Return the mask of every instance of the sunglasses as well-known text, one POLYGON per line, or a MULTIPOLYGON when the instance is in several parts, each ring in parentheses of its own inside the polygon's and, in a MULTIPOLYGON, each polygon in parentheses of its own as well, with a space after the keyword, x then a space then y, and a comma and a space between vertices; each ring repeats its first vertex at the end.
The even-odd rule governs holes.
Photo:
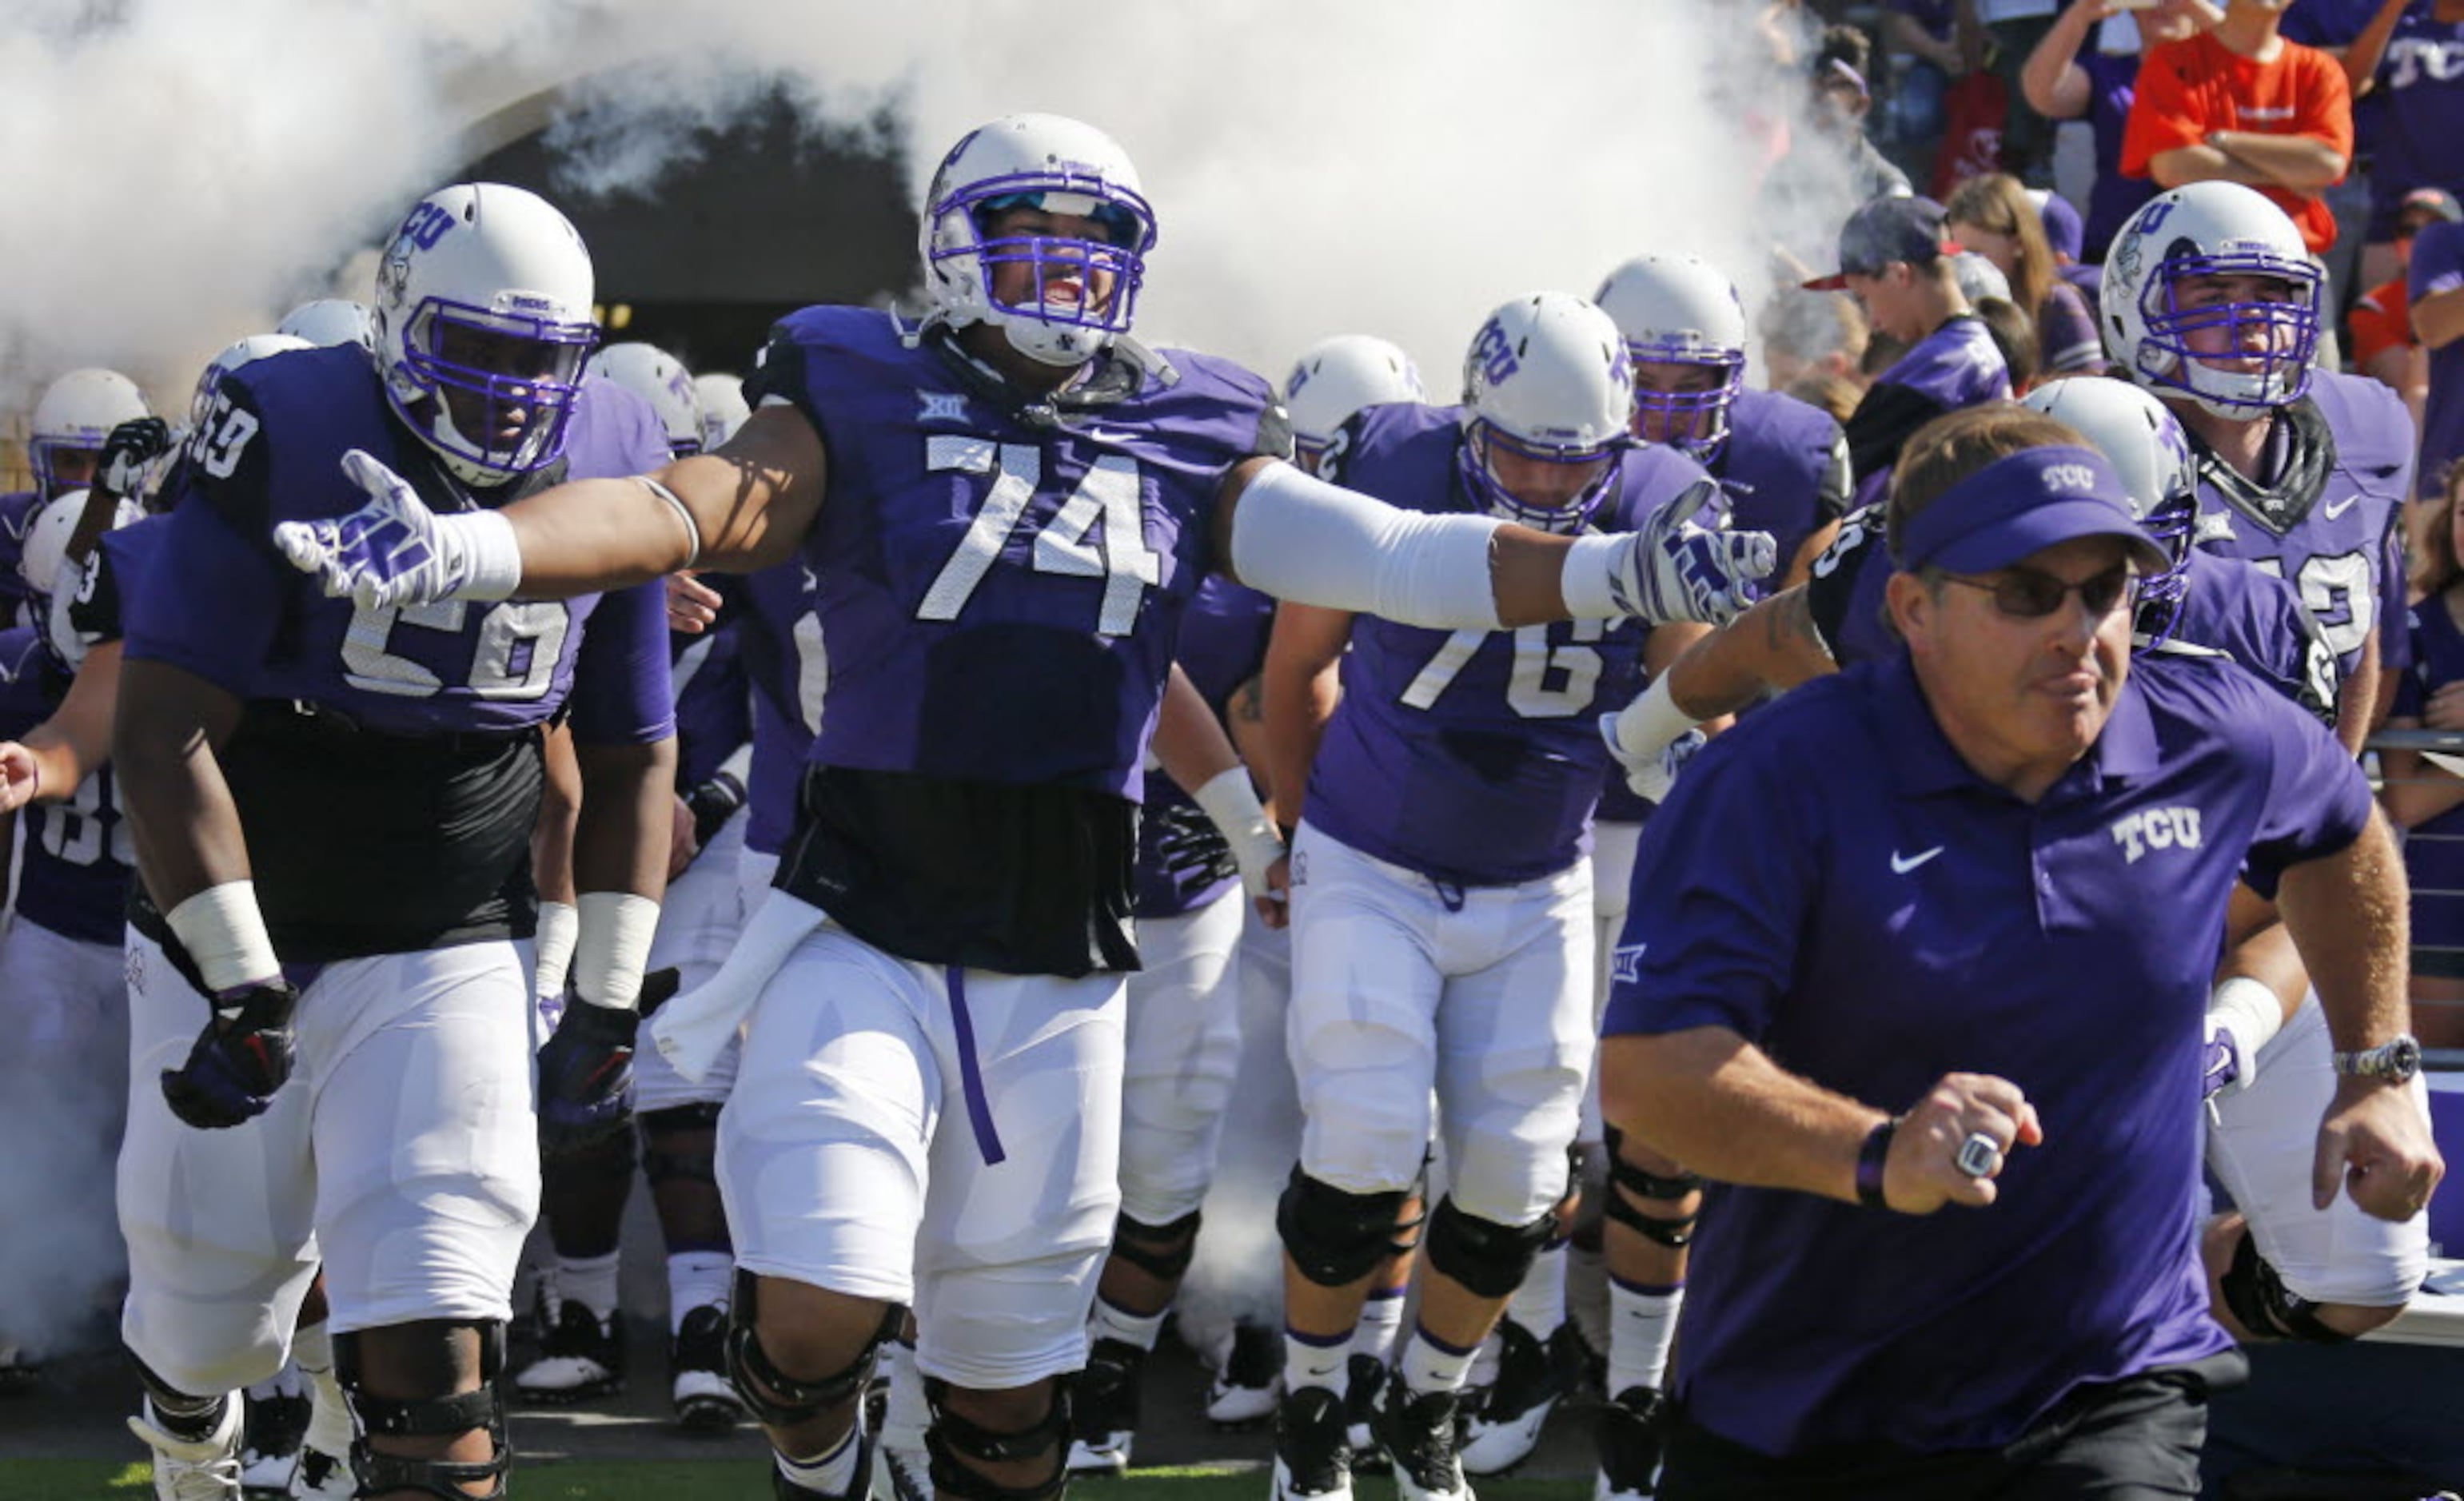
POLYGON ((2012 569, 1996 578, 1981 578, 1945 573, 1947 580, 1991 594, 1998 613, 2013 619, 2040 620, 2056 613, 2072 593, 2079 594, 2082 605, 2093 619, 2107 616, 2134 594, 2138 576, 2123 563, 2077 583, 2066 583, 2051 575, 2028 569, 2012 569))

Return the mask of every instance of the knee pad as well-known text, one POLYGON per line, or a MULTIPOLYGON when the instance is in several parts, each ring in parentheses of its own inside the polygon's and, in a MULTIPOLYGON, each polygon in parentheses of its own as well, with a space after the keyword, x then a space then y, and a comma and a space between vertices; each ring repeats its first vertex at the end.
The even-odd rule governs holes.
POLYGON ((1630 1195, 1667 1204, 1679 1203, 1701 1189, 1704 1181, 1697 1175, 1685 1172, 1667 1178, 1648 1171, 1625 1160, 1621 1154, 1621 1133, 1612 1126, 1604 1129, 1609 1154, 1610 1190, 1604 1195, 1603 1215, 1670 1250, 1682 1250, 1690 1244, 1698 1214, 1657 1216, 1644 1214, 1630 1195))
POLYGON ((1428 1266, 1452 1279, 1479 1297, 1493 1298, 1508 1296, 1520 1286, 1540 1251, 1555 1232, 1556 1217, 1552 1211, 1522 1226, 1506 1226, 1466 1214, 1450 1196, 1441 1200, 1430 1222, 1427 1251, 1428 1266))
POLYGON ((2343 1344, 2355 1338, 2326 1325, 2317 1314, 2319 1305, 2288 1290, 2277 1270, 2259 1253, 2255 1236, 2245 1229, 2229 1268, 2219 1279, 2220 1291, 2230 1311, 2253 1335, 2323 1344, 2343 1344))
POLYGON ((736 1272, 724 1352, 729 1379, 738 1397, 761 1423, 772 1427, 789 1427, 854 1401, 869 1380, 880 1344, 898 1330, 904 1310, 891 1308, 851 1362, 837 1373, 812 1381, 799 1381, 781 1372, 759 1345, 757 1331, 758 1276, 739 1267, 736 1272))
POLYGON ((1150 1226, 1122 1215, 1117 1217, 1111 1255, 1163 1281, 1175 1281, 1185 1273, 1194 1256, 1197 1233, 1201 1220, 1200 1210, 1194 1210, 1162 1226, 1150 1226))
MULTIPOLYGON (((418 1490, 447 1501, 503 1497, 511 1452, 506 1430, 501 1381, 505 1364, 505 1325, 499 1320, 471 1323, 439 1323, 438 1330, 448 1336, 459 1328, 475 1328, 479 1336, 481 1385, 475 1390, 452 1396, 409 1400, 374 1397, 364 1390, 361 1331, 334 1334, 335 1376, 345 1393, 360 1428, 349 1457, 360 1495, 375 1495, 401 1490, 418 1490), (380 1436, 446 1436, 475 1430, 488 1433, 492 1457, 481 1462, 410 1458, 380 1451, 371 1443, 380 1436), (487 1483, 488 1490, 475 1493, 464 1488, 471 1483, 487 1483)), ((440 1386, 451 1381, 451 1356, 440 1341, 434 1371, 419 1373, 440 1386)))
POLYGON ((1295 1266, 1312 1283, 1331 1288, 1347 1286, 1373 1273, 1391 1256, 1411 1249, 1408 1243, 1398 1244, 1396 1221, 1410 1190, 1353 1193, 1311 1178, 1296 1165, 1278 1203, 1277 1229, 1295 1266))
POLYGON ((641 1160, 647 1181, 654 1186, 669 1181, 687 1180, 715 1183, 715 1156, 702 1154, 688 1156, 664 1150, 659 1142, 674 1132, 715 1128, 722 1106, 715 1102, 683 1105, 643 1114, 639 1119, 642 1142, 641 1160))
POLYGON ((1059 1495, 1067 1480, 1065 1463, 1070 1432, 1070 1377, 1055 1378, 1053 1398, 1045 1417, 1026 1430, 1009 1433, 989 1429, 947 1407, 948 1382, 927 1376, 923 1388, 932 1418, 926 1436, 931 1478, 938 1494, 967 1501, 1046 1501, 1059 1495), (1051 1456, 1050 1477, 1025 1486, 1004 1486, 988 1479, 970 1463, 1010 1464, 1029 1461, 1047 1454, 1051 1456))

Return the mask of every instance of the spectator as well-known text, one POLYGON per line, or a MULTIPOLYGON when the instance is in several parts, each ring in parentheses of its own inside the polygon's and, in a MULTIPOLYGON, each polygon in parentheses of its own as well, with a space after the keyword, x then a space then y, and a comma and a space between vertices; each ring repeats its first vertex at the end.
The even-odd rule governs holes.
POLYGON ((1908 195, 1910 181, 1876 148, 1863 130, 1872 100, 1866 82, 1870 45, 1864 33, 1854 27, 1836 26, 1825 29, 1805 77, 1811 94, 1810 128, 1793 134, 1787 153, 1767 175, 1760 189, 1765 221, 1775 227, 1786 257, 1800 266, 1818 254, 1837 225, 1857 206, 1876 197, 1908 195))
POLYGON ((2085 228, 2077 208, 2062 195, 2050 189, 2028 189, 2027 197, 2037 212, 2056 263, 2056 275, 2078 291, 2089 314, 2092 326, 2097 320, 2101 275, 2101 268, 2080 261, 2085 228))
POLYGON ((1971 304, 2003 359, 2013 398, 2023 397, 2041 381, 2041 367, 2037 329, 2026 314, 2014 303, 2004 297, 1987 296, 1971 304))
MULTIPOLYGON (((2381 751, 2388 815, 2409 833, 2403 849, 2411 890, 2411 996, 2425 1047, 2464 1047, 2464 778, 2455 774, 2453 755, 2433 762, 2415 751, 2381 751)), ((2413 583, 2421 598, 2411 610, 2412 664, 2398 680, 2388 729, 2464 730, 2464 569, 2457 549, 2458 489, 2464 489, 2464 465, 2450 466, 2435 499, 2428 502, 2413 535, 2417 550, 2413 583)))
POLYGON ((2419 231, 2432 224, 2464 222, 2464 209, 2446 189, 2420 186, 2408 193, 2399 207, 2392 249, 2396 258, 2395 273, 2358 299, 2349 316, 2352 368, 2394 388, 2405 399, 2417 429, 2421 424, 2428 385, 2428 366, 2423 351, 2410 327, 2409 289, 2405 278, 2412 245, 2419 231))
POLYGON ((1815 297, 1784 291, 1768 302, 1758 321, 1767 388, 1786 391, 1807 378, 1837 378, 1860 394, 1867 380, 1863 366, 1870 336, 1863 315, 1852 297, 1842 294, 1815 297))
POLYGON ((1838 233, 1838 273, 1804 283, 1806 291, 1848 290, 1856 296, 1874 330, 1904 344, 1906 350, 1875 382, 1846 425, 1854 477, 1861 492, 1890 468, 1908 434, 1944 412, 2011 396, 2008 369, 1987 328, 1958 287, 1953 261, 1957 248, 1944 242, 1943 207, 1924 198, 1887 198, 1871 201, 1852 214, 1838 233))
POLYGON ((2081 0, 2063 11, 2024 64, 2022 87, 2030 105, 2053 120, 2085 118, 2091 127, 2096 169, 2079 259, 2100 264, 2117 228, 2157 190, 2153 183, 2123 175, 2119 162, 2140 65, 2137 41, 2179 40, 2215 23, 2223 13, 2206 0, 2161 0, 2155 9, 2135 13, 2135 27, 2126 21, 2097 33, 2098 23, 2117 13, 2110 0, 2081 0), (2111 44, 2114 35, 2133 42, 2127 49, 2111 44), (2094 32, 2100 46, 2085 46, 2094 32))
POLYGON ((2341 66, 2324 54, 2278 35, 2282 0, 2230 0, 2223 18, 2210 31, 2150 48, 2142 65, 2124 135, 2120 170, 2130 176, 2150 178, 2163 188, 2210 179, 2241 183, 2258 189, 2291 216, 2314 257, 2325 251, 2337 238, 2334 217, 2321 193, 2344 176, 2354 148, 2350 92, 2341 66))
POLYGON ((2012 301, 2033 320, 2041 373, 2049 377, 2103 371, 2106 363, 2094 315, 2079 291, 2058 275, 2059 268, 2036 210, 2017 178, 1998 173, 1968 180, 1952 195, 1946 207, 1948 238, 1994 264, 2011 286, 2012 301))
POLYGON ((2342 58, 2355 102, 2369 114, 2370 151, 2365 156, 2372 205, 2360 272, 2364 285, 2372 285, 2402 273, 2395 240, 2409 192, 2426 185, 2464 193, 2464 161, 2456 150, 2464 135, 2464 0, 2383 0, 2342 58))
POLYGON ((1892 91, 1885 117, 1885 138, 1894 143, 1903 162, 1928 160, 1945 124, 1945 97, 1951 80, 1966 75, 1971 67, 1956 18, 1957 0, 1890 0, 1882 21, 1882 39, 1892 65, 1892 91))
MULTIPOLYGON (((1956 413, 1912 439, 1890 506, 1887 607, 1906 649, 1794 691, 1708 744, 1646 825, 1604 1028, 1601 1104, 1611 1125, 1722 1186, 1704 1212, 1679 1333, 1682 1356, 1663 1498, 2186 1496, 2194 1493, 2206 1392, 2247 1367, 2210 1310, 2196 1235, 2204 1011, 2230 895, 2242 881, 2281 903, 2343 1050, 2370 1051, 2404 1032, 2402 883, 2395 851, 2360 770, 2308 713, 2235 669, 2130 651, 2129 559, 2163 565, 2106 461, 2061 424, 2006 409, 1956 413)), ((2317 1135, 2320 1160, 2369 1212, 2398 1220, 2419 1213, 2441 1170, 2426 1123, 2401 1086, 2342 1078, 2317 1135)))
POLYGON ((2050 185, 2053 141, 2053 122, 2029 101, 2020 78, 2026 61, 2043 39, 2069 0, 1961 0, 1972 12, 1990 39, 1987 66, 2004 83, 2008 96, 2002 148, 2002 168, 2032 185, 2050 185))
POLYGON ((2440 222, 2429 224, 2414 237, 2407 270, 2409 325, 2426 354, 2427 388, 2420 423, 2420 446, 2416 476, 2440 476, 2464 450, 2464 224, 2440 222))
POLYGON ((1809 370, 1780 388, 1786 394, 1826 412, 1844 425, 1862 397, 1863 388, 1843 375, 1822 370, 1809 370))

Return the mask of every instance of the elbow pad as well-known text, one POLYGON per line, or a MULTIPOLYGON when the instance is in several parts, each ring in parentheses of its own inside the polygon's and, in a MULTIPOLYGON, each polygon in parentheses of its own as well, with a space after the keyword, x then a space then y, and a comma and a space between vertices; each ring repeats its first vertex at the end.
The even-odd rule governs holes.
POLYGON ((1291 465, 1278 463, 1261 471, 1240 495, 1232 528, 1230 562, 1243 582, 1283 600, 1377 616, 1403 624, 1434 629, 1500 629, 1489 562, 1491 539, 1502 523, 1486 516, 1423 514, 1396 508, 1309 476, 1291 465))

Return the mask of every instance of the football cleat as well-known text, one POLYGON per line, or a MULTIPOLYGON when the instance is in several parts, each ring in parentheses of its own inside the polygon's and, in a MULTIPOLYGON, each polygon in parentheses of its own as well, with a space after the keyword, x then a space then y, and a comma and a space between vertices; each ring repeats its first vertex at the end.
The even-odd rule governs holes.
POLYGON ((1303 1386, 1286 1396, 1277 1406, 1272 1501, 1349 1501, 1353 1495, 1342 1396, 1328 1387, 1303 1386))
POLYGON ((1656 1388, 1639 1385, 1626 1388, 1600 1410, 1595 1430, 1599 1462, 1595 1501, 1637 1501, 1656 1494, 1656 1480, 1665 1441, 1668 1414, 1665 1396, 1656 1388))
POLYGON ((920 1445, 892 1445, 884 1440, 877 1448, 869 1483, 869 1501, 935 1501, 935 1490, 929 1474, 930 1461, 928 1451, 920 1445))
POLYGON ((622 1391, 625 1379, 626 1355, 621 1313, 613 1312, 604 1320, 594 1316, 585 1305, 558 1297, 544 1279, 539 1292, 538 1326, 540 1332, 540 1355, 513 1377, 517 1394, 527 1401, 551 1404, 578 1402, 622 1391))
POLYGON ((279 1378, 249 1388, 243 1395, 243 1440, 239 1455, 241 1488, 250 1494, 287 1495, 309 1419, 312 1399, 303 1391, 284 1390, 279 1378))
POLYGON ((141 1416, 127 1419, 129 1429, 153 1450, 152 1484, 156 1501, 241 1501, 239 1449, 242 1422, 241 1403, 227 1400, 214 1432, 206 1439, 193 1441, 177 1438, 162 1428, 149 1400, 141 1416))
POLYGON ((1122 1340, 1099 1338, 1092 1344, 1087 1364, 1071 1395, 1072 1441, 1064 1466, 1067 1475, 1125 1473, 1140 1414, 1140 1382, 1147 1352, 1122 1340))
POLYGON ((726 1433, 744 1417, 745 1410, 725 1372, 724 1346, 729 1316, 726 1310, 713 1304, 689 1310, 671 1341, 671 1400, 680 1425, 688 1432, 709 1434, 726 1433))
POLYGON ((1374 1433, 1393 1463, 1396 1487, 1400 1501, 1471 1501, 1472 1492, 1464 1479, 1459 1454, 1461 1432, 1461 1395, 1453 1391, 1417 1393, 1398 1383, 1375 1415, 1374 1433))
POLYGON ((1392 1376, 1390 1368, 1372 1355, 1354 1353, 1349 1357, 1345 1399, 1347 1441, 1354 1472, 1385 1474, 1392 1466, 1374 1437, 1374 1425, 1392 1376))
POLYGON ((1275 1330, 1266 1325, 1244 1320, 1236 1324, 1222 1364, 1210 1382, 1205 1413, 1209 1421, 1224 1428, 1241 1428, 1265 1421, 1276 1414, 1280 1387, 1281 1341, 1275 1330))
POLYGON ((1469 1416, 1461 1460, 1464 1471, 1478 1475, 1500 1475, 1525 1461, 1534 1449, 1547 1418, 1561 1399, 1570 1394, 1581 1378, 1585 1356, 1573 1324, 1563 1324, 1544 1342, 1508 1317, 1499 1322, 1500 1351, 1497 1378, 1478 1398, 1469 1416))

